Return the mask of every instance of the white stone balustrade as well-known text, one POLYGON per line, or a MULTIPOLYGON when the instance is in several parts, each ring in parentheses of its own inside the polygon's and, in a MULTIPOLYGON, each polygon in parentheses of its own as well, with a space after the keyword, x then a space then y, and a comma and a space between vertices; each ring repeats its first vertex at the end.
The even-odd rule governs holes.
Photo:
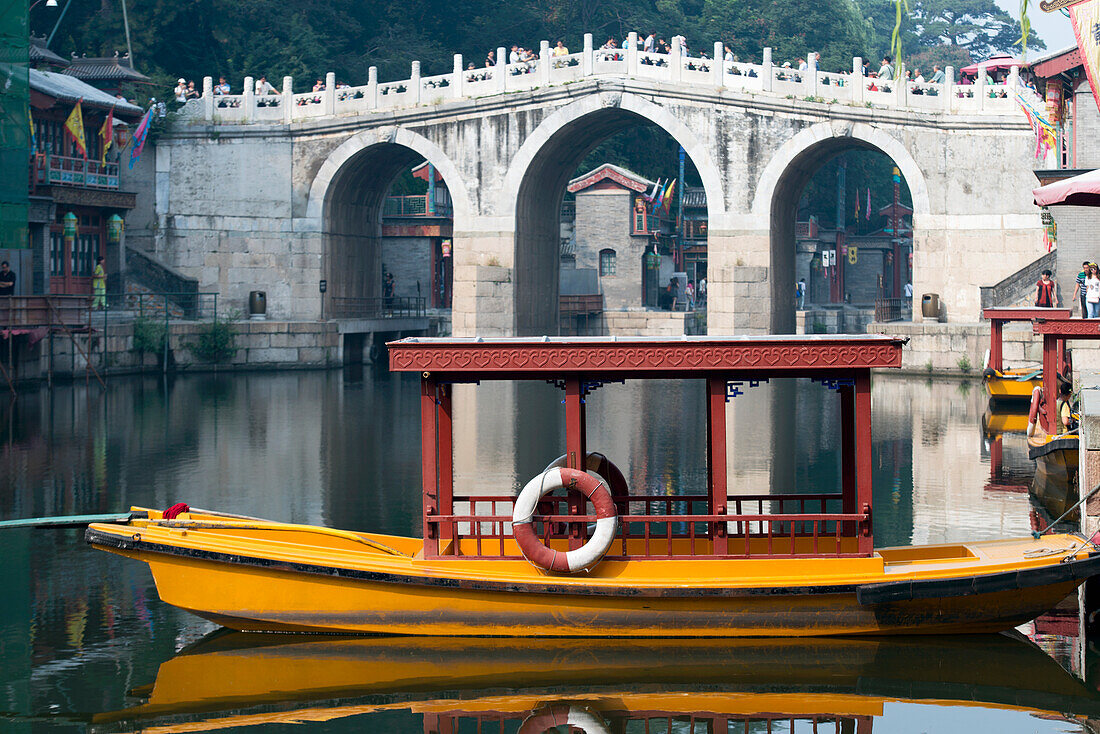
POLYGON ((673 40, 670 55, 642 52, 637 34, 630 33, 625 49, 594 49, 592 34, 585 34, 581 52, 555 57, 547 40, 541 42, 537 60, 508 64, 506 48, 498 48, 494 65, 467 69, 460 53, 454 55, 451 72, 422 78, 420 63, 413 60, 409 79, 379 83, 376 67, 370 67, 366 85, 337 88, 334 73, 326 74, 324 91, 293 94, 293 79, 284 76, 281 94, 256 96, 253 77, 246 77, 241 95, 214 95, 211 77, 203 78, 203 98, 186 103, 180 117, 216 123, 288 123, 298 120, 412 107, 564 84, 584 79, 617 78, 634 82, 655 82, 710 89, 720 93, 764 94, 816 103, 866 106, 932 112, 1010 115, 1018 113, 1014 90, 1019 88, 1019 72, 1014 68, 1004 84, 992 84, 982 69, 974 84, 960 85, 955 80, 955 69, 947 66, 943 83, 884 80, 863 76, 862 58, 853 59, 850 73, 819 70, 813 54, 807 55, 805 71, 773 65, 771 48, 763 48, 762 64, 723 61, 723 43, 713 43, 713 58, 685 56, 678 37, 673 40))

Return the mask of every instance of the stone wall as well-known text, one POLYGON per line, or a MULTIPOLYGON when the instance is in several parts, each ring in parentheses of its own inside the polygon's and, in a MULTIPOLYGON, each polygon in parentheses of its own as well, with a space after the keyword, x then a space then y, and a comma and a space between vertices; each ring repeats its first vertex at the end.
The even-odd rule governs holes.
POLYGON ((605 310, 602 315, 603 319, 603 334, 610 336, 683 336, 686 332, 686 325, 691 315, 684 312, 673 312, 644 310, 624 311, 605 310))
MULTIPOLYGON (((228 362, 215 364, 202 361, 187 348, 196 342, 206 325, 198 322, 169 323, 168 357, 170 369, 192 371, 276 369, 323 369, 341 365, 343 361, 343 339, 335 322, 298 322, 244 321, 232 323, 237 350, 228 362)), ((29 347, 25 339, 17 341, 21 350, 17 358, 19 380, 43 380, 47 378, 51 353, 54 379, 94 379, 92 372, 86 370, 87 360, 102 374, 121 374, 140 371, 159 371, 163 362, 162 354, 134 352, 134 322, 107 325, 106 340, 100 331, 90 336, 77 334, 75 349, 73 340, 60 334, 44 339, 29 347)))
MULTIPOLYGON (((988 323, 956 324, 932 322, 911 323, 907 322, 874 323, 867 324, 867 333, 881 333, 910 340, 903 350, 903 370, 923 372, 931 371, 937 373, 964 374, 958 363, 965 357, 970 366, 969 374, 981 376, 990 343, 990 328, 988 323)), ((1004 363, 1007 367, 1031 365, 1040 366, 1042 359, 1042 340, 1032 333, 1030 324, 1010 323, 1004 325, 1002 342, 1004 363)), ((1090 341, 1071 342, 1074 370, 1100 369, 1100 342, 1090 341)))
POLYGON ((382 237, 382 266, 384 271, 392 273, 395 279, 395 296, 423 296, 431 304, 432 276, 432 250, 435 244, 432 237, 382 237))

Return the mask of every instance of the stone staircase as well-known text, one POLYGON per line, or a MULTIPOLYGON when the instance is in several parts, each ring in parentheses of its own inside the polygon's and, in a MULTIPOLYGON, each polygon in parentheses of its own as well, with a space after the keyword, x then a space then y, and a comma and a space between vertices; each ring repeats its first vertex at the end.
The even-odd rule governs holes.
MULTIPOLYGON (((992 286, 981 286, 980 291, 980 302, 982 308, 1034 305, 1033 300, 1036 284, 1042 271, 1047 269, 1057 273, 1057 249, 1053 249, 992 286)), ((1060 294, 1063 306, 1067 305, 1072 292, 1065 290, 1064 284, 1060 284, 1060 294)))

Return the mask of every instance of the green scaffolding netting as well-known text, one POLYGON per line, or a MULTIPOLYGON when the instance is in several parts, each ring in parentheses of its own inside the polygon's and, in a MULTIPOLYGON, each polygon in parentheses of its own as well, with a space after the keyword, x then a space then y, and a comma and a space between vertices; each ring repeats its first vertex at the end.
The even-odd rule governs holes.
POLYGON ((23 0, 0 0, 0 173, 0 248, 20 248, 28 246, 28 231, 29 164, 31 148, 31 131, 29 115, 29 51, 28 4, 23 0))

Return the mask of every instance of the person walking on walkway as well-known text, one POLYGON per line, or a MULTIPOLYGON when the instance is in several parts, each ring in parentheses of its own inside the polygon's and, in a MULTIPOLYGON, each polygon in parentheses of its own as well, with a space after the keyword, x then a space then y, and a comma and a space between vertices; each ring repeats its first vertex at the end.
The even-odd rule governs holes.
POLYGON ((1100 318, 1100 272, 1096 264, 1090 263, 1087 271, 1085 284, 1086 292, 1087 318, 1100 318))
POLYGON ((96 310, 106 309, 106 280, 107 276, 103 266, 104 258, 98 255, 92 277, 93 295, 92 308, 96 310))
POLYGON ((1086 278, 1089 268, 1090 262, 1085 260, 1082 264, 1082 269, 1077 275, 1075 281, 1075 289, 1071 301, 1079 301, 1081 308, 1081 318, 1087 318, 1086 292, 1085 285, 1086 278))

